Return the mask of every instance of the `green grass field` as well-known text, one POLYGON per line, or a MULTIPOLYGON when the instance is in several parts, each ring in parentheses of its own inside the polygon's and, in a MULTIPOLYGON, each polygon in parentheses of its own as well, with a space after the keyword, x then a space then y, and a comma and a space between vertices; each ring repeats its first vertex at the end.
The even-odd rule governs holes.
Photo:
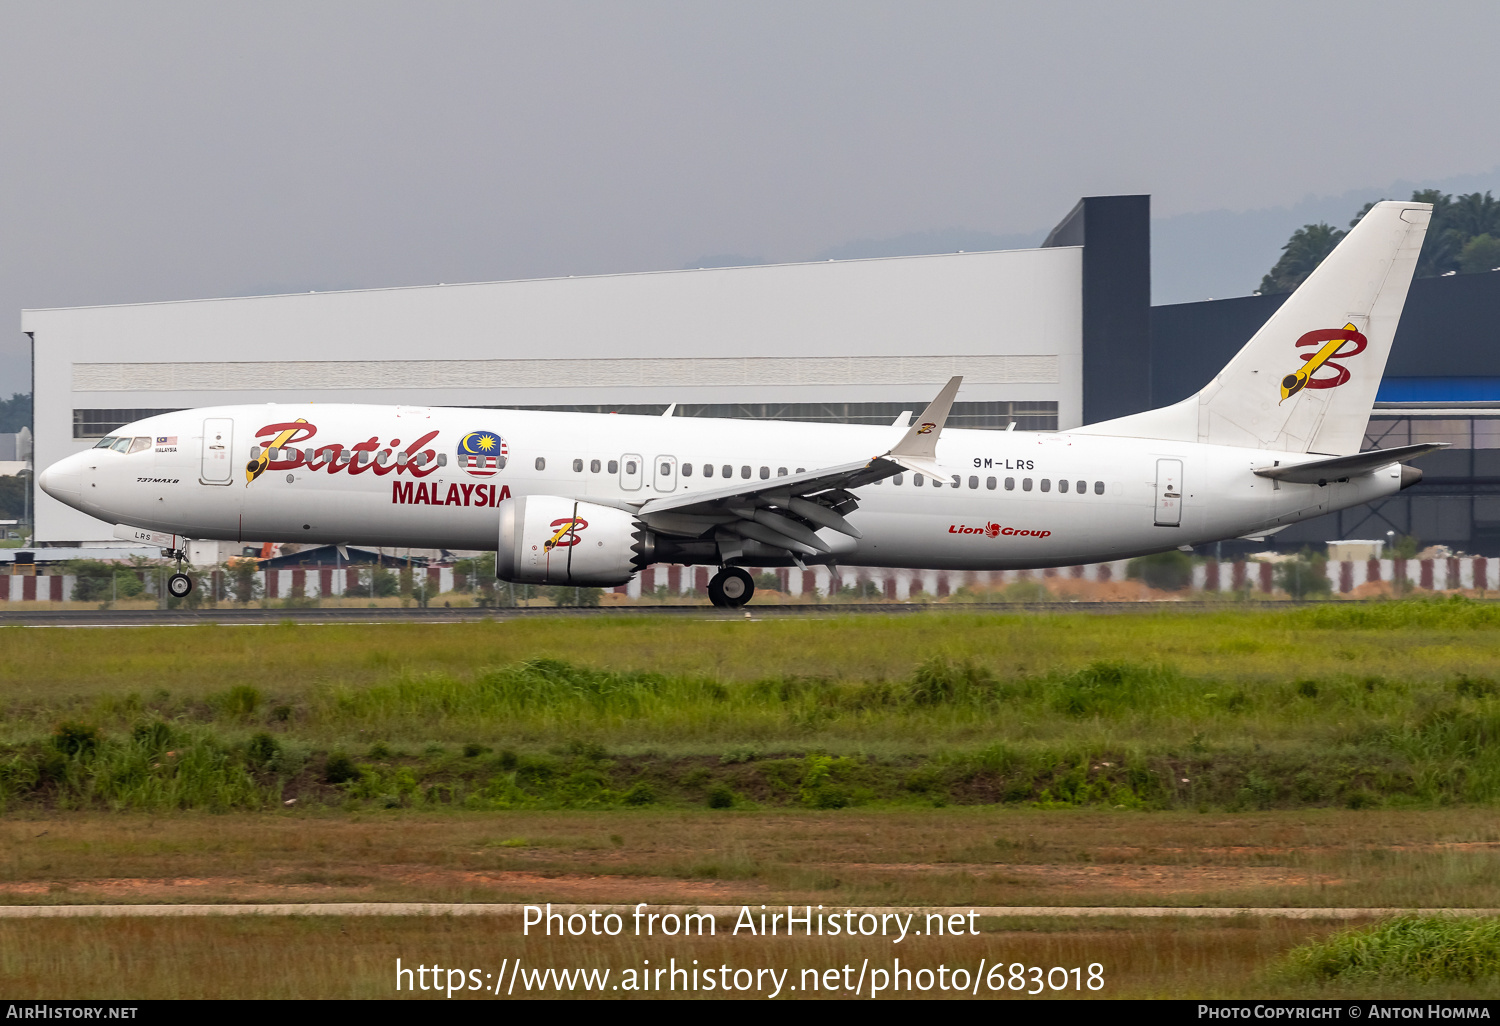
POLYGON ((392 626, 302 625, 59 631, 6 629, 0 679, 0 801, 8 808, 264 808, 286 801, 341 806, 509 808, 643 805, 738 807, 994 804, 1231 810, 1310 807, 1435 807, 1500 799, 1500 608, 1453 600, 1266 612, 1015 615, 944 613, 757 622, 612 619, 392 626))
MULTIPOLYGON (((525 941, 511 920, 438 918, 262 920, 125 920, 35 921, 7 924, 7 945, 0 949, 0 981, 11 999, 56 995, 56 980, 71 980, 67 992, 77 997, 192 998, 408 998, 447 1001, 447 993, 395 992, 397 958, 407 967, 438 965, 447 970, 478 970, 480 982, 522 959, 522 981, 505 1000, 560 996, 554 987, 527 988, 532 973, 549 969, 611 971, 602 993, 579 990, 561 996, 723 998, 722 990, 672 993, 609 991, 623 980, 622 970, 675 965, 778 971, 784 998, 850 998, 843 973, 835 971, 838 989, 829 989, 826 971, 851 966, 850 982, 865 960, 889 976, 897 958, 910 971, 927 970, 929 990, 883 991, 877 998, 971 998, 971 992, 937 988, 936 968, 974 973, 984 965, 1003 964, 995 980, 1008 989, 1010 964, 1043 967, 1041 994, 1024 993, 1038 986, 1028 972, 1018 975, 1021 992, 982 990, 981 996, 1022 1001, 1086 997, 1123 998, 1409 997, 1491 999, 1494 976, 1413 983, 1395 978, 1356 985, 1302 983, 1271 970, 1291 947, 1319 944, 1335 929, 1323 923, 1243 920, 1230 922, 1101 920, 1082 925, 1069 920, 987 921, 981 934, 894 947, 844 939, 718 937, 686 941, 580 938, 525 941), (1099 992, 1074 987, 1071 976, 1061 992, 1045 988, 1046 970, 1077 967, 1084 986, 1093 965, 1101 967, 1099 992)), ((463 989, 452 1000, 498 1000, 495 995, 463 989)), ((726 996, 767 999, 772 981, 763 977, 764 989, 726 996)), ((874 978, 857 997, 868 1002, 874 978)))
MULTIPOLYGON (((436 624, 0 630, 0 903, 390 900, 872 904, 1499 907, 1500 605, 1448 600, 1211 612, 976 614, 959 611, 758 621, 627 617, 436 624)), ((48 995, 48 980, 78 980, 77 995, 107 993, 128 966, 136 996, 386 996, 394 956, 471 963, 520 955, 540 965, 620 965, 672 952, 648 945, 582 941, 542 948, 494 920, 9 921, 0 926, 0 985, 8 995, 48 995), (159 968, 140 966, 140 951, 160 952, 159 968)), ((1002 950, 1028 960, 1104 961, 1117 982, 1101 996, 1477 996, 1494 987, 1493 933, 1449 934, 1426 926, 1345 935, 1332 922, 1047 921, 998 923, 940 956, 968 962, 1002 950), (1411 937, 1455 952, 1437 975, 1410 968, 1411 937)), ((808 964, 871 954, 865 947, 825 943, 746 953, 721 939, 675 950, 688 956, 808 964)))

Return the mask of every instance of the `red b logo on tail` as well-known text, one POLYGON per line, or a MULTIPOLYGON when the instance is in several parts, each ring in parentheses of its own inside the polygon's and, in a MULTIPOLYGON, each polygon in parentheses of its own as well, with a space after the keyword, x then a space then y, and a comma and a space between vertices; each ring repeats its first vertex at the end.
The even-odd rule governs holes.
POLYGON ((1321 346, 1316 352, 1300 354, 1304 366, 1280 380, 1282 402, 1304 388, 1317 389, 1335 388, 1351 379, 1350 371, 1334 359, 1343 360, 1360 354, 1368 345, 1367 337, 1357 330, 1351 322, 1341 329, 1319 329, 1307 332, 1296 341, 1295 347, 1321 346), (1324 369, 1331 373, 1314 376, 1324 369))

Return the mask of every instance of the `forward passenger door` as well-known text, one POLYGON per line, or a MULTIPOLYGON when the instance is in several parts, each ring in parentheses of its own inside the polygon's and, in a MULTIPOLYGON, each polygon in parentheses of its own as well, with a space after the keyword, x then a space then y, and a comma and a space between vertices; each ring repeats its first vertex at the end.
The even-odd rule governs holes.
POLYGON ((204 420, 200 465, 200 483, 214 485, 229 485, 233 477, 233 420, 228 418, 209 418, 204 420))

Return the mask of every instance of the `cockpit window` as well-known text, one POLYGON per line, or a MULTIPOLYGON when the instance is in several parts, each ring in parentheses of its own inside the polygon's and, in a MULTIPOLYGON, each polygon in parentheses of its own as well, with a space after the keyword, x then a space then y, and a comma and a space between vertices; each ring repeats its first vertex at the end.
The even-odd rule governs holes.
POLYGON ((100 439, 93 448, 110 448, 118 439, 114 436, 110 436, 100 439))
POLYGON ((152 438, 148 436, 144 437, 135 437, 130 447, 129 452, 134 453, 151 449, 152 445, 152 438))
POLYGON ((129 437, 119 437, 111 447, 115 451, 123 453, 128 451, 133 439, 129 437))

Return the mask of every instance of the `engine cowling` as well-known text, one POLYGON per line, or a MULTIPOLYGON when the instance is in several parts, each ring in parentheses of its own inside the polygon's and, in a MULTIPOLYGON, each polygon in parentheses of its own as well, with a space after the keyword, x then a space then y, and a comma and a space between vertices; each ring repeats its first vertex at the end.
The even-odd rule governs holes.
POLYGON ((626 583, 650 559, 644 554, 651 546, 650 534, 631 513, 614 508, 557 496, 529 495, 501 504, 496 570, 498 578, 511 582, 613 587, 626 583))

